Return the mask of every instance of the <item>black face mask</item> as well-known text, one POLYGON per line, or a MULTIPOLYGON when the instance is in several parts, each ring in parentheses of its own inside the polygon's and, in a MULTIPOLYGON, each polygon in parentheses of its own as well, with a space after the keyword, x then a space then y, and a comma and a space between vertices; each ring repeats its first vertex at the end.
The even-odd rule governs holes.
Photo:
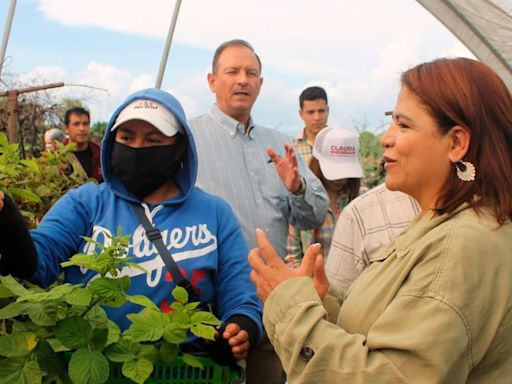
POLYGON ((137 148, 131 147, 114 141, 112 153, 112 164, 116 174, 127 190, 140 199, 144 198, 168 181, 174 179, 177 173, 180 169, 180 162, 176 159, 177 155, 178 145, 175 144, 169 145, 137 148))

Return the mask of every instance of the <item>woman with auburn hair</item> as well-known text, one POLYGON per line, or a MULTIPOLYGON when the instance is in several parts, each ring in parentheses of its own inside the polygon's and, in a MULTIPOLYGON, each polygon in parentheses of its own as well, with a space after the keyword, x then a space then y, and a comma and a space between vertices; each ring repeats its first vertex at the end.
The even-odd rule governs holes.
POLYGON ((352 285, 346 296, 342 297, 330 287, 325 275, 318 244, 309 248, 299 269, 291 270, 282 263, 260 229, 257 233, 259 246, 250 252, 251 276, 264 303, 264 325, 288 375, 289 383, 344 382, 363 383, 509 383, 512 373, 512 198, 512 97, 502 81, 488 66, 470 59, 437 59, 405 71, 401 78, 401 87, 393 114, 393 121, 382 137, 387 188, 407 193, 418 201, 422 211, 406 230, 387 246, 352 285))

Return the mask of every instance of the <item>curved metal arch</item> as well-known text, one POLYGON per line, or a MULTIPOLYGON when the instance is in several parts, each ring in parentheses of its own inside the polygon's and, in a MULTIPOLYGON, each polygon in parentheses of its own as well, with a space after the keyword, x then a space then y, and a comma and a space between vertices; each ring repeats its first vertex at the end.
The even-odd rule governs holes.
POLYGON ((496 71, 504 81, 512 94, 512 0, 416 0, 443 24, 480 60, 488 65, 496 71))

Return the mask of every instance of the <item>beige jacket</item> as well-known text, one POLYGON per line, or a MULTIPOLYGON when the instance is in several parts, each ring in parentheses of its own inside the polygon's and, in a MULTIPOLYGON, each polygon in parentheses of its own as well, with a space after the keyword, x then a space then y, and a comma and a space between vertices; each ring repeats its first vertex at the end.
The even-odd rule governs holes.
POLYGON ((309 277, 301 277, 286 281, 273 291, 265 304, 264 325, 288 375, 289 383, 429 383, 510 383, 512 379, 512 223, 507 223, 498 229, 495 220, 487 215, 477 216, 474 211, 463 206, 449 217, 418 217, 406 231, 395 239, 352 285, 344 302, 330 290, 322 304, 309 277))

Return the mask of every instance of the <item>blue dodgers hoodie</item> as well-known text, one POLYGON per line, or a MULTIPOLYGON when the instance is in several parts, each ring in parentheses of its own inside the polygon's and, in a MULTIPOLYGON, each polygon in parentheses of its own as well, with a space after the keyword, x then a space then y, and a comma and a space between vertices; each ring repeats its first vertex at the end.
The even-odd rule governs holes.
MULTIPOLYGON (((152 100, 161 104, 174 114, 184 129, 188 144, 183 164, 175 179, 182 193, 156 205, 143 204, 154 226, 160 229, 163 241, 186 278, 191 282, 203 301, 213 304, 217 315, 224 321, 233 317, 245 316, 255 323, 260 337, 263 333, 261 318, 262 302, 257 298, 255 287, 249 279, 250 268, 247 262, 248 247, 243 237, 240 226, 231 209, 226 202, 195 187, 198 160, 194 141, 182 108, 178 101, 169 93, 156 89, 147 89, 131 94, 112 116, 102 142, 101 155, 104 183, 100 184, 87 183, 66 193, 48 212, 37 229, 31 232, 38 252, 38 268, 33 278, 44 287, 55 281, 61 272, 60 264, 77 253, 92 253, 95 246, 85 241, 82 236, 90 237, 99 243, 107 245, 120 226, 124 234, 131 234, 128 256, 148 272, 126 267, 120 273, 132 277, 129 293, 147 296, 165 312, 172 302, 171 291, 175 285, 169 272, 153 244, 146 238, 144 230, 135 213, 132 203, 143 203, 126 190, 114 172, 111 157, 115 134, 111 129, 119 113, 125 106, 138 99, 152 100)), ((130 323, 125 315, 142 310, 138 304, 128 303, 119 308, 106 310, 110 318, 124 330, 130 323)), ((66 282, 85 284, 96 276, 95 272, 74 267, 64 269, 66 282)))

